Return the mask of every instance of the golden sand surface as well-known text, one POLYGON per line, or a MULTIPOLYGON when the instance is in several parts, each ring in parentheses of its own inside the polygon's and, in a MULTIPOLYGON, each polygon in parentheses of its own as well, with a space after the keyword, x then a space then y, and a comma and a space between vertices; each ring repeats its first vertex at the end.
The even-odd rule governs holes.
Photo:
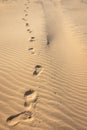
POLYGON ((85 0, 0 0, 0 130, 87 130, 87 1, 85 0))

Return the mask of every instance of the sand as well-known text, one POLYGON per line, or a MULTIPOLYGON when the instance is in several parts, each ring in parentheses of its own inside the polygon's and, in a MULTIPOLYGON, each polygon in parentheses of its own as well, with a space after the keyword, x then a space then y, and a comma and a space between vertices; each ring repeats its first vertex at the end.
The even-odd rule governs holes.
POLYGON ((0 0, 0 130, 87 130, 87 1, 85 0, 0 0))

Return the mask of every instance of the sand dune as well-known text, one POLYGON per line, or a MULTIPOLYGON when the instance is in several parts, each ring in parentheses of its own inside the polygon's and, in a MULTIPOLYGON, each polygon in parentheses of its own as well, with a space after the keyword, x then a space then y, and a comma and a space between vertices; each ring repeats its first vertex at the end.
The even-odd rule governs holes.
POLYGON ((86 14, 87 10, 87 4, 86 0, 36 0, 1 0, 0 3, 0 105, 0 130, 45 130, 87 130, 87 43, 87 18, 86 14))

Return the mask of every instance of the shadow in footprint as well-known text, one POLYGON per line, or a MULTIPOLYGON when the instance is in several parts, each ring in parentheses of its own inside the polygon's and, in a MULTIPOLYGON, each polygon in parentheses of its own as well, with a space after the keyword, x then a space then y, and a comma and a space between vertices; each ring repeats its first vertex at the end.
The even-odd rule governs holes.
POLYGON ((36 65, 35 67, 35 71, 33 73, 34 76, 38 75, 42 70, 42 66, 40 65, 36 65))
POLYGON ((29 90, 24 93, 24 97, 28 96, 34 93, 35 91, 31 89, 29 90))
POLYGON ((14 126, 29 119, 32 118, 32 113, 29 111, 25 111, 23 112, 22 112, 16 115, 13 115, 8 118, 7 119, 6 121, 9 126, 14 126))
POLYGON ((28 50, 33 50, 33 48, 29 48, 28 50))
POLYGON ((51 44, 50 43, 50 39, 48 35, 47 36, 47 45, 51 44))

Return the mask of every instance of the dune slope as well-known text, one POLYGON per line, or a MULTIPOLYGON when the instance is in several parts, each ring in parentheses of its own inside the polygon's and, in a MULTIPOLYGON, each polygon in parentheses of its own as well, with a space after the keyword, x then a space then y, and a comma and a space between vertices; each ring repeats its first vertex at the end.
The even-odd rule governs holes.
POLYGON ((87 4, 85 0, 45 0, 23 0, 25 1, 17 0, 2 0, 0 3, 0 105, 0 129, 3 130, 30 130, 69 130, 87 130, 87 67, 87 48, 86 39, 87 29, 86 31, 87 23, 87 18, 86 14, 87 10, 87 4))

